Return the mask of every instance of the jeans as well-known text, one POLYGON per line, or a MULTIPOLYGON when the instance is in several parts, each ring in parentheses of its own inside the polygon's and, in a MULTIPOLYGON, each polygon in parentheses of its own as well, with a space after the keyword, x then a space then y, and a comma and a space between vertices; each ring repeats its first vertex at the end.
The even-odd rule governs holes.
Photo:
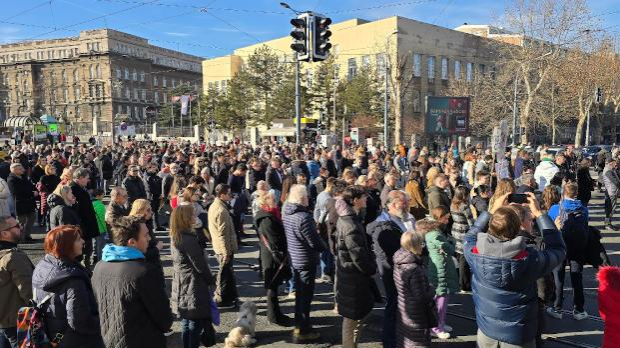
POLYGON ((31 237, 32 229, 36 218, 36 214, 33 210, 33 212, 25 214, 19 215, 17 216, 17 220, 23 227, 23 231, 21 235, 22 241, 22 242, 25 241, 25 238, 31 237))
POLYGON ((584 311, 584 302, 583 281, 582 277, 583 265, 575 261, 566 261, 553 270, 555 285, 555 293, 552 299, 554 308, 558 310, 562 309, 562 307, 564 296, 563 294, 566 268, 567 263, 570 267, 570 276, 574 294, 574 309, 580 312, 584 311))
POLYGON ((398 300, 397 293, 393 278, 393 275, 384 274, 382 278, 385 290, 386 298, 386 303, 384 313, 382 338, 383 348, 396 348, 396 325, 398 300))
POLYGON ((605 191, 605 222, 606 224, 610 224, 617 206, 617 196, 611 197, 609 195, 607 191, 605 191))
POLYGON ((314 291, 316 271, 315 266, 308 270, 300 270, 294 269, 294 275, 296 287, 295 310, 295 325, 299 330, 302 335, 312 330, 312 326, 310 322, 311 303, 314 295, 314 291))
MULTIPOLYGON (((294 276, 290 278, 288 282, 288 293, 295 292, 296 292, 296 283, 295 278, 294 276)), ((292 275, 293 274, 295 274, 295 271, 293 267, 291 266, 290 266, 292 275)))
POLYGON ((328 250, 324 250, 320 255, 320 267, 322 276, 329 276, 333 278, 334 274, 334 257, 332 253, 328 250))
POLYGON ((93 238, 94 242, 94 264, 102 259, 102 250, 106 243, 106 238, 104 234, 102 234, 97 237, 93 238))
POLYGON ((225 264, 223 261, 224 255, 216 255, 217 260, 219 265, 218 273, 216 279, 216 286, 215 297, 221 302, 226 303, 230 303, 237 300, 238 297, 235 278, 233 268, 233 261, 234 257, 232 254, 229 259, 225 264))
POLYGON ((436 328, 433 328, 434 331, 445 331, 444 328, 447 311, 449 300, 449 295, 444 295, 440 296, 436 296, 435 299, 437 309, 438 313, 438 321, 437 319, 438 324, 436 328))
POLYGON ((16 327, 11 327, 13 328, 0 328, 0 348, 18 348, 17 335, 17 331, 16 327))
POLYGON ((460 289, 463 291, 471 291, 471 281, 472 277, 471 270, 464 256, 465 255, 461 253, 457 255, 458 261, 459 277, 460 289))
POLYGON ((183 348, 199 348, 201 344, 201 334, 203 329, 201 320, 181 319, 181 333, 183 345, 183 348))
POLYGON ((159 198, 153 198, 150 205, 152 210, 153 218, 152 218, 155 224, 155 228, 159 229, 160 228, 159 215, 160 202, 159 198))
POLYGON ((361 335, 363 325, 362 324, 364 319, 359 320, 355 320, 347 318, 343 318, 342 329, 342 348, 357 348, 357 343, 361 335))

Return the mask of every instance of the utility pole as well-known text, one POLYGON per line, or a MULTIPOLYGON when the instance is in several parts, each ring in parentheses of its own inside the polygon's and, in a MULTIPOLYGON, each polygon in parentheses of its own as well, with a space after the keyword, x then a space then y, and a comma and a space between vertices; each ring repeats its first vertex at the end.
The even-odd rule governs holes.
POLYGON ((511 145, 513 148, 516 144, 516 138, 517 132, 516 134, 517 120, 517 98, 518 80, 517 76, 515 76, 514 89, 513 110, 512 131, 512 140, 511 145))
POLYGON ((301 144, 301 121, 300 88, 300 63, 298 57, 298 53, 295 53, 295 103, 296 125, 296 141, 298 145, 301 144))

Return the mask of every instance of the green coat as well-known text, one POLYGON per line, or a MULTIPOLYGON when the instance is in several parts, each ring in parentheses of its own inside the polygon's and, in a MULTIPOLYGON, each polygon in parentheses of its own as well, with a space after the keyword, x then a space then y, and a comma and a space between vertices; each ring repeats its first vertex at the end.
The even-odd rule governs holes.
POLYGON ((428 278, 430 283, 435 289, 435 295, 440 296, 455 293, 459 290, 458 279, 456 268, 452 258, 455 252, 455 247, 454 242, 450 240, 439 230, 430 232, 425 235, 426 246, 428 250, 430 259, 427 268, 428 278))

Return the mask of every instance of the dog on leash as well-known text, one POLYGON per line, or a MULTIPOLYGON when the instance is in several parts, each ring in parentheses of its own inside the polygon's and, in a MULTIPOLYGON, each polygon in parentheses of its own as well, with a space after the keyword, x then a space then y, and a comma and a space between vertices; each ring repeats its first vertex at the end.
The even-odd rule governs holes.
POLYGON ((254 339, 256 321, 257 307, 255 303, 249 301, 243 303, 240 307, 238 318, 233 329, 229 332, 228 336, 225 340, 225 344, 224 348, 247 347, 257 342, 255 338, 254 339))

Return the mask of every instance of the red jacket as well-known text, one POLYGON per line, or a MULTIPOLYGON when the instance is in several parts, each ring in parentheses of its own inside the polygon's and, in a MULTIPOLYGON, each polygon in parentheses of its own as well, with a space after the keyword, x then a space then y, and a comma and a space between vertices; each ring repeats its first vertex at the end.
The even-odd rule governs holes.
POLYGON ((604 338, 602 348, 614 348, 620 346, 620 268, 609 266, 600 268, 598 275, 599 284, 598 297, 600 314, 605 323, 604 338))

